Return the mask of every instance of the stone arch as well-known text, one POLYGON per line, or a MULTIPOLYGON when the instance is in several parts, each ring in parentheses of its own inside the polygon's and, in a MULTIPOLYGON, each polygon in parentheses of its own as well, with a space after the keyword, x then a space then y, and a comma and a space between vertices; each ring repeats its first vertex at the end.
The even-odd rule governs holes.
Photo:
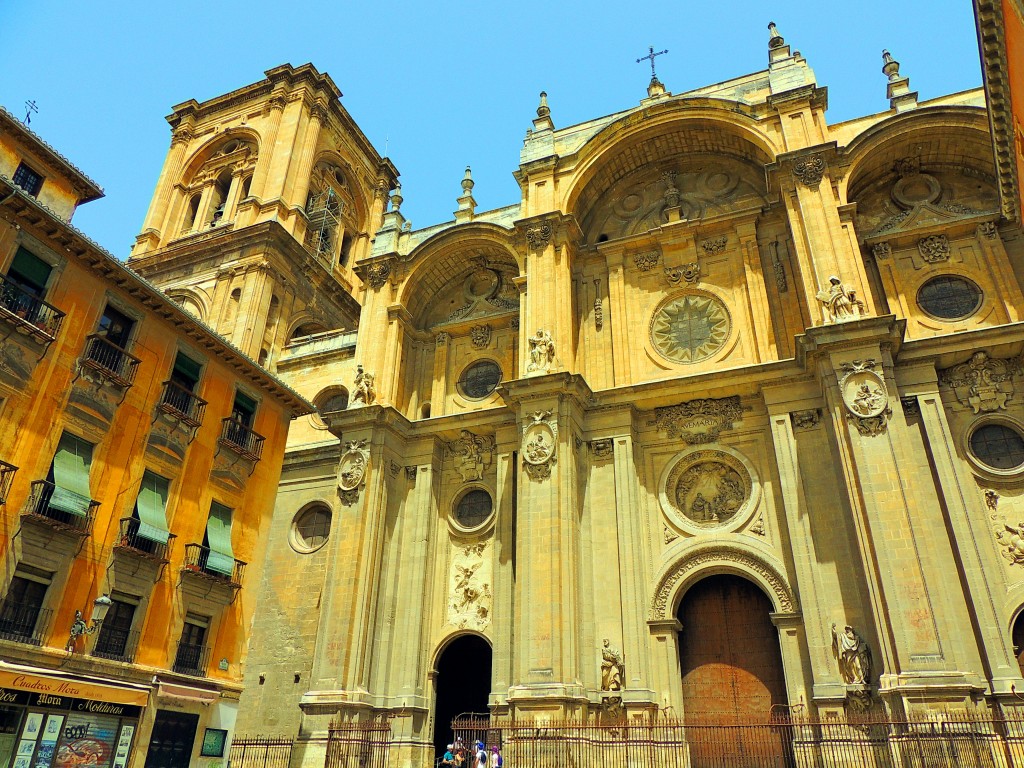
POLYGON ((769 554, 749 545, 737 543, 723 543, 684 545, 674 548, 676 552, 655 582, 648 618, 650 622, 663 622, 672 620, 683 595, 694 583, 708 575, 724 573, 737 575, 748 579, 762 588, 772 601, 775 611, 779 613, 796 613, 799 609, 795 593, 785 577, 781 565, 769 554))
MULTIPOLYGON (((522 273, 521 258, 513 247, 512 232, 497 225, 485 223, 475 223, 454 228, 430 238, 416 248, 410 255, 409 260, 413 265, 403 283, 399 296, 399 302, 406 307, 412 317, 414 326, 421 327, 428 324, 430 311, 438 297, 454 285, 459 285, 475 270, 481 268, 477 258, 483 257, 490 266, 499 267, 502 276, 508 280, 522 273)), ((508 292, 511 286, 503 285, 502 290, 508 292)))
POLYGON ((260 151, 261 137, 257 131, 247 127, 234 127, 217 134, 205 142, 193 152, 183 167, 179 175, 179 182, 186 184, 190 184, 195 175, 211 158, 218 149, 232 140, 237 140, 254 144, 253 157, 257 157, 260 151))
POLYGON ((184 288, 176 288, 167 291, 168 298, 182 306, 185 311, 202 321, 207 315, 208 307, 206 302, 199 292, 192 289, 184 288))
POLYGON ((469 629, 456 629, 444 634, 437 644, 431 657, 430 670, 432 674, 436 672, 438 663, 445 650, 450 646, 452 642, 461 637, 468 636, 476 636, 483 640, 493 650, 493 644, 490 638, 482 632, 469 629))
POLYGON ((297 333, 305 326, 319 326, 320 330, 312 331, 316 333, 332 330, 325 327, 322 321, 308 312, 302 312, 291 319, 285 337, 285 343, 288 344, 295 338, 300 336, 311 335, 305 332, 297 333))
POLYGON ((368 225, 369 205, 367 198, 367 192, 359 183, 360 177, 357 171, 348 160, 335 150, 325 149, 317 153, 312 166, 314 169, 324 163, 336 166, 344 173, 346 180, 345 188, 351 196, 356 209, 353 218, 360 228, 364 228, 368 225))
POLYGON ((640 113, 633 112, 611 123, 589 140, 579 153, 576 172, 566 185, 563 210, 573 212, 580 218, 592 202, 593 187, 607 188, 642 165, 664 161, 666 144, 673 155, 688 152, 714 152, 741 157, 763 165, 773 161, 780 150, 740 104, 716 99, 682 99, 653 107, 640 113))

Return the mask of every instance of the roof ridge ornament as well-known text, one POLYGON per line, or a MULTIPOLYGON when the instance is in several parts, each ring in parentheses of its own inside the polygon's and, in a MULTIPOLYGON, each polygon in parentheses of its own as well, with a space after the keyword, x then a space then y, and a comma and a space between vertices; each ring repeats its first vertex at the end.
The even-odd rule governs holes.
POLYGON ((550 109, 548 104, 546 91, 541 91, 539 104, 536 111, 537 116, 533 121, 534 131, 554 130, 554 125, 550 117, 550 109))
POLYGON ((910 90, 909 77, 900 74, 900 64, 886 48, 882 52, 883 63, 882 72, 888 77, 887 90, 887 96, 890 102, 890 107, 899 113, 905 111, 915 109, 918 105, 918 93, 910 90))
POLYGON ((769 49, 773 49, 783 47, 785 44, 785 40, 782 35, 778 32, 777 27, 774 21, 768 23, 769 39, 768 45, 769 49))

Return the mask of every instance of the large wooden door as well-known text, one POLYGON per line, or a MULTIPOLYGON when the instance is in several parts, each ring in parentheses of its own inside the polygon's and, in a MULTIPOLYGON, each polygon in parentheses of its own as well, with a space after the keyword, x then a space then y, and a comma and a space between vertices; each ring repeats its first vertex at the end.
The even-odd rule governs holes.
POLYGON ((157 710, 146 761, 145 768, 189 768, 199 719, 198 714, 181 713, 162 710, 157 710))
POLYGON ((740 577, 721 575, 706 578, 693 586, 684 597, 678 615, 681 625, 680 650, 685 718, 692 763, 695 767, 725 765, 737 767, 787 764, 784 746, 778 732, 767 726, 774 705, 786 705, 785 685, 777 630, 771 622, 772 605, 766 595, 754 584, 740 577))

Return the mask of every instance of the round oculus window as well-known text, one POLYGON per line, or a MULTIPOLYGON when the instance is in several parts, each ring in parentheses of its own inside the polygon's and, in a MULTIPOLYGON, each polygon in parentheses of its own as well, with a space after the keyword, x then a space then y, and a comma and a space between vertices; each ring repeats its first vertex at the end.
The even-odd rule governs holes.
POLYGON ((502 378, 502 372, 497 363, 489 360, 483 360, 472 364, 464 370, 458 381, 459 391, 465 396, 472 399, 481 399, 488 396, 496 389, 502 378))
POLYGON ((928 314, 941 320, 959 320, 974 314, 982 304, 982 291, 976 284, 965 278, 953 275, 941 275, 926 282, 918 291, 917 300, 920 307, 928 314))
POLYGON ((651 327, 651 341, 658 353, 672 362, 686 364, 698 362, 711 356, 721 348, 729 337, 731 322, 724 304, 715 297, 701 294, 688 294, 670 300, 655 312, 651 327))
POLYGON ((473 489, 461 496, 455 506, 455 519, 461 527, 469 529, 478 527, 488 520, 493 510, 493 503, 490 495, 487 491, 479 489, 473 489))
POLYGON ((315 506, 300 512, 293 522, 293 541, 297 550, 311 552, 321 547, 327 540, 329 536, 332 517, 330 510, 321 506, 315 506))
POLYGON ((983 464, 993 469, 1002 471, 1013 470, 1024 465, 1024 439, 1019 432, 1006 425, 997 423, 988 423, 977 428, 971 433, 969 442, 972 453, 983 464))

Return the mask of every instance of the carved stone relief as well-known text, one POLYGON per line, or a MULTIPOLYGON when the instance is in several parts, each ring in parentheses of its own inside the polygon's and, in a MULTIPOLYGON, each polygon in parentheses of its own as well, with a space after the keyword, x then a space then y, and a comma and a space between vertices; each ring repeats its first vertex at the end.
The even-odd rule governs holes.
POLYGON ((600 459, 610 458, 613 454, 614 448, 614 441, 610 438, 596 439, 590 443, 591 451, 595 458, 600 459))
POLYGON ((734 530, 748 519, 756 507, 760 494, 750 464, 740 454, 714 449, 704 449, 684 453, 667 466, 663 473, 659 495, 664 512, 676 526, 690 533, 699 533, 712 529, 734 530))
POLYGON ((933 235, 923 238, 918 241, 918 249, 923 260, 929 263, 936 263, 949 260, 950 250, 948 239, 945 235, 933 235))
POLYGON ((344 504, 351 505, 357 500, 360 489, 365 485, 365 477, 368 466, 369 452, 366 439, 346 442, 339 464, 338 477, 339 496, 344 504))
POLYGON ((555 344, 549 332, 539 328, 534 335, 528 339, 529 347, 529 361, 527 367, 527 374, 538 375, 550 372, 554 364, 555 358, 555 344))
POLYGON ((514 281, 517 272, 512 265, 492 262, 481 256, 473 259, 474 270, 462 280, 461 291, 454 293, 458 287, 438 295, 436 302, 437 308, 449 307, 452 300, 463 302, 456 310, 448 312, 439 319, 443 322, 448 322, 509 312, 519 311, 519 291, 514 281))
POLYGON ((605 638, 602 643, 601 656, 601 691, 620 691, 624 686, 624 662, 622 654, 616 648, 612 646, 609 639, 605 638))
POLYGON ((448 448, 454 459, 455 467, 464 482, 477 481, 482 479, 485 471, 492 461, 494 446, 494 439, 489 436, 478 436, 467 430, 462 430, 459 439, 449 443, 448 448))
POLYGON ((473 347, 479 349, 487 348, 490 343, 492 332, 491 326, 487 324, 483 324, 474 326, 470 329, 470 337, 473 347))
POLYGON ((791 417, 794 430, 804 430, 811 429, 819 424, 821 419, 821 409, 808 409, 791 413, 791 417))
POLYGON ((856 292, 844 285, 838 276, 831 276, 829 280, 829 287, 817 292, 816 297, 823 307, 825 314, 826 323, 840 323, 859 319, 864 311, 864 304, 856 296, 856 292))
POLYGON ((885 381, 877 371, 879 364, 875 359, 863 359, 841 364, 843 374, 838 382, 843 401, 848 413, 847 417, 862 435, 868 436, 878 435, 885 431, 887 419, 892 415, 885 381))
POLYGON ((690 364, 709 358, 721 349, 729 338, 731 330, 731 318, 723 302, 713 295, 705 293, 688 293, 670 299, 656 310, 652 318, 650 336, 653 347, 664 358, 677 364, 690 364))
POLYGON ((698 445, 716 441, 723 431, 731 430, 736 422, 742 419, 743 409, 739 395, 723 398, 705 398, 688 401, 672 406, 668 406, 655 409, 655 418, 648 424, 667 433, 670 438, 678 438, 691 445, 698 445))
POLYGON ((682 280, 689 284, 693 284, 699 281, 702 274, 701 268, 697 262, 690 262, 675 268, 665 266, 664 270, 668 283, 674 286, 679 285, 682 280))
POLYGON ((525 235, 530 247, 534 249, 541 249, 547 245, 550 241, 553 233, 550 225, 545 223, 530 225, 526 230, 525 235))
POLYGON ((847 687, 847 705, 856 712, 866 712, 871 706, 872 655, 870 648, 853 626, 847 625, 840 632, 834 623, 831 625, 832 653, 837 662, 840 675, 847 687))
POLYGON ((550 477, 552 468, 557 462, 556 454, 558 431, 557 421, 551 418, 552 414, 550 410, 533 412, 523 430, 522 445, 522 454, 525 470, 533 480, 542 480, 550 477))
POLYGON ((812 188, 818 187, 824 175, 826 168, 826 164, 822 155, 811 155, 811 156, 798 159, 794 162, 793 173, 797 180, 805 186, 812 188))
POLYGON ((978 225, 977 230, 978 235, 987 239, 996 239, 998 236, 998 230, 997 225, 993 222, 984 222, 978 225))
POLYGON ((640 271, 644 272, 649 271, 658 265, 660 258, 660 253, 656 251, 633 254, 633 261, 636 268, 640 271))
POLYGON ((14 388, 21 389, 27 382, 31 376, 32 370, 36 363, 37 356, 27 354, 22 346, 13 339, 9 338, 0 342, 0 380, 14 388))
POLYGON ((705 240, 700 244, 705 254, 710 256, 719 254, 724 252, 727 242, 727 236, 723 235, 718 237, 705 240))
POLYGON ((601 294, 601 280, 596 278, 593 282, 595 287, 594 312, 594 317, 595 327, 597 331, 601 331, 603 327, 603 300, 601 294))
POLYGON ((485 541, 458 548, 452 563, 451 576, 451 589, 448 607, 448 623, 462 629, 484 630, 489 624, 492 599, 490 584, 490 563, 487 557, 487 547, 485 541))
POLYGON ((891 257, 891 245, 887 242, 876 243, 872 248, 872 254, 876 260, 885 260, 891 257))
POLYGON ((359 405, 366 406, 373 404, 376 400, 375 379, 374 374, 364 371, 362 364, 357 366, 357 371, 354 380, 354 386, 351 399, 352 405, 349 407, 355 407, 359 405))
POLYGON ((971 408, 975 414, 1003 409, 1014 394, 1014 376, 1022 371, 1022 358, 990 358, 985 351, 978 351, 966 362, 941 371, 939 375, 940 383, 952 388, 960 403, 971 408))

